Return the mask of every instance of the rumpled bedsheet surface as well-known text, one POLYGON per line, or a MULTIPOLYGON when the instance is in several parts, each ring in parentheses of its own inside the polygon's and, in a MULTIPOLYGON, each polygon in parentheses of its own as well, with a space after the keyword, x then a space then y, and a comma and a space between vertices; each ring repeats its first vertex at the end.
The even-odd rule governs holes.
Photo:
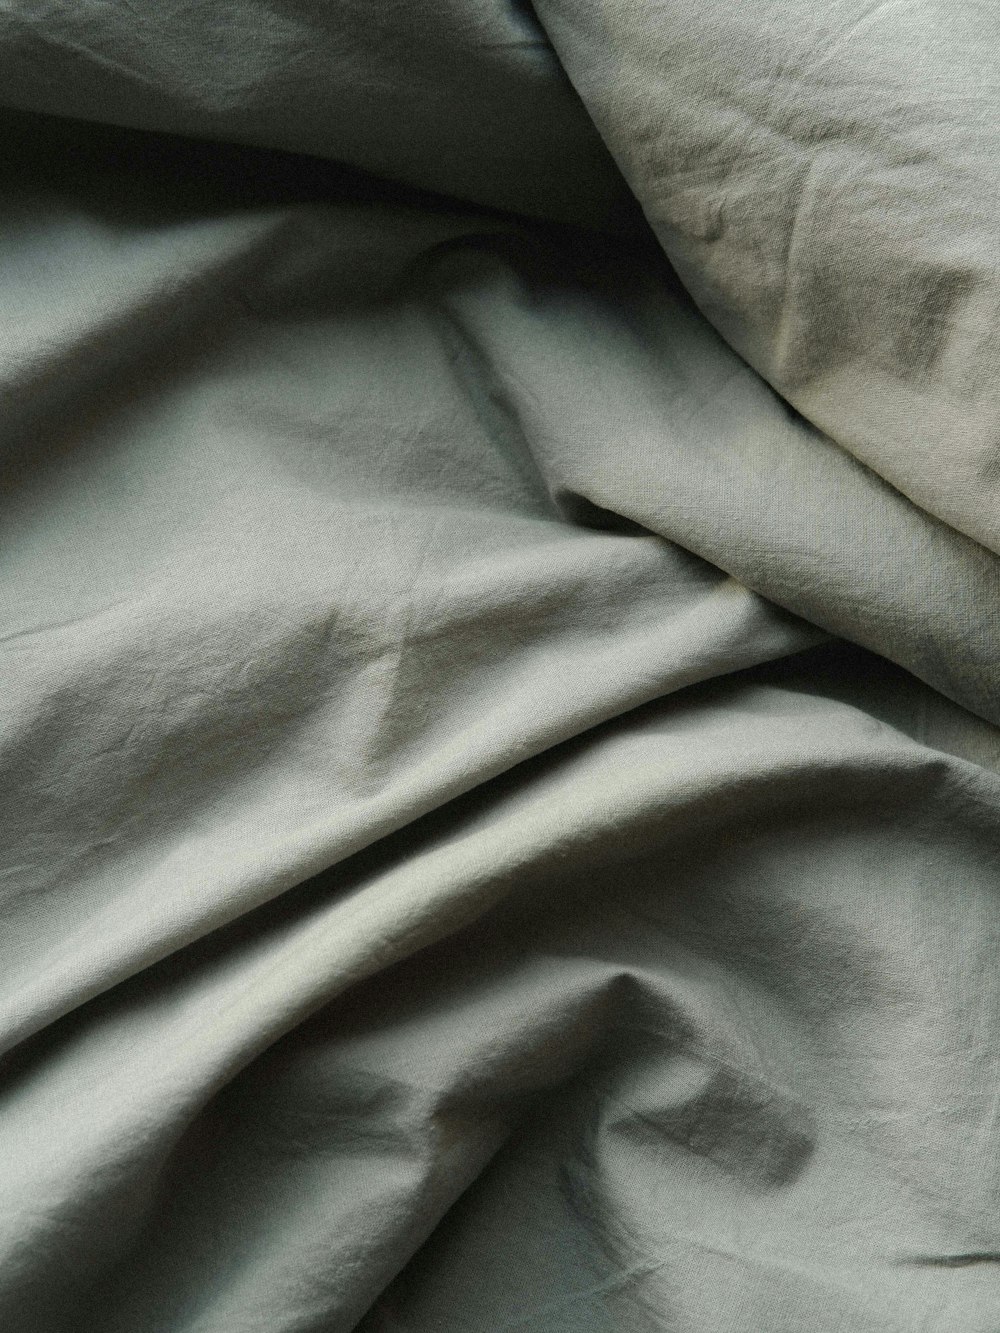
POLYGON ((996 0, 740 0, 202 0, 2 0, 0 16, 0 1330, 25 1333, 998 1333, 1000 1304, 1000 14, 996 0))

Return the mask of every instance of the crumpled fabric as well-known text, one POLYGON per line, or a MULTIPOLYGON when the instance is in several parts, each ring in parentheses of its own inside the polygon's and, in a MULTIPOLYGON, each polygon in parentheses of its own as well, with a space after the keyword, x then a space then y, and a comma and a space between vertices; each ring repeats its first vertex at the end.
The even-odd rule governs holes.
POLYGON ((348 0, 140 5, 123 0, 8 0, 0 9, 0 851, 0 1327, 12 1333, 992 1333, 1000 1326, 1000 530, 998 524, 997 6, 689 0, 458 0, 362 5, 348 0))

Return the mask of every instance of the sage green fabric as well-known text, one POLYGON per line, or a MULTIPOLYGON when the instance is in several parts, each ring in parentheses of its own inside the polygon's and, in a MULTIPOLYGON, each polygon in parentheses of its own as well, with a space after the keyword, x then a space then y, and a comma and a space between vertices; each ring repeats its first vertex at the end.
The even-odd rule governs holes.
POLYGON ((0 1330, 20 1333, 995 1333, 1000 1326, 1000 575, 994 499, 997 221, 989 125, 998 113, 992 7, 805 5, 587 0, 362 4, 284 0, 147 7, 122 0, 9 0, 0 6, 0 828, 0 1330))
POLYGON ((1000 178, 995 129, 1000 89, 1000 9, 995 0, 808 0, 792 9, 784 0, 643 0, 539 0, 538 9, 571 76, 620 162, 673 262, 701 306, 734 345, 797 409, 927 510, 1000 552, 1000 275, 996 223, 1000 178))

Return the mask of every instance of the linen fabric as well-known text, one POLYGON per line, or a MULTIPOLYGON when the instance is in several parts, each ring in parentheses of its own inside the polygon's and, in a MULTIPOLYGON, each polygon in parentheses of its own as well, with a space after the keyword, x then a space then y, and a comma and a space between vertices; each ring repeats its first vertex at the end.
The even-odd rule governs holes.
POLYGON ((143 5, 120 0, 7 0, 0 8, 0 794, 0 1328, 19 1333, 995 1333, 1000 1324, 1000 615, 997 474, 996 6, 991 4, 699 4, 682 0, 459 0, 366 6, 342 0, 143 5))

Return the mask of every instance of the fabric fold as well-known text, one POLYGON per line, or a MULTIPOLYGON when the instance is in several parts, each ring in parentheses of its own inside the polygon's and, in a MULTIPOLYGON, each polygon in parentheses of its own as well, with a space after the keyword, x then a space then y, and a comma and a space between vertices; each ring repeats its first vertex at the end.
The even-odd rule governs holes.
POLYGON ((0 1327, 13 1333, 748 1333, 994 1333, 1000 1306, 997 1032, 1000 590, 990 505, 994 327, 984 88, 960 97, 962 51, 989 60, 990 15, 978 7, 808 5, 792 26, 779 6, 540 0, 537 20, 524 4, 316 5, 299 0, 161 7, 12 1, 0 13, 3 94, 0 202, 0 1327))
POLYGON ((813 424, 932 514, 996 552, 1000 549, 997 490, 1000 467, 1000 379, 995 201, 1000 188, 993 130, 997 114, 999 30, 995 5, 927 0, 913 6, 852 0, 802 8, 793 23, 779 0, 739 4, 689 2, 606 4, 599 0, 540 0, 536 8, 562 62, 688 290, 726 340, 813 424))

